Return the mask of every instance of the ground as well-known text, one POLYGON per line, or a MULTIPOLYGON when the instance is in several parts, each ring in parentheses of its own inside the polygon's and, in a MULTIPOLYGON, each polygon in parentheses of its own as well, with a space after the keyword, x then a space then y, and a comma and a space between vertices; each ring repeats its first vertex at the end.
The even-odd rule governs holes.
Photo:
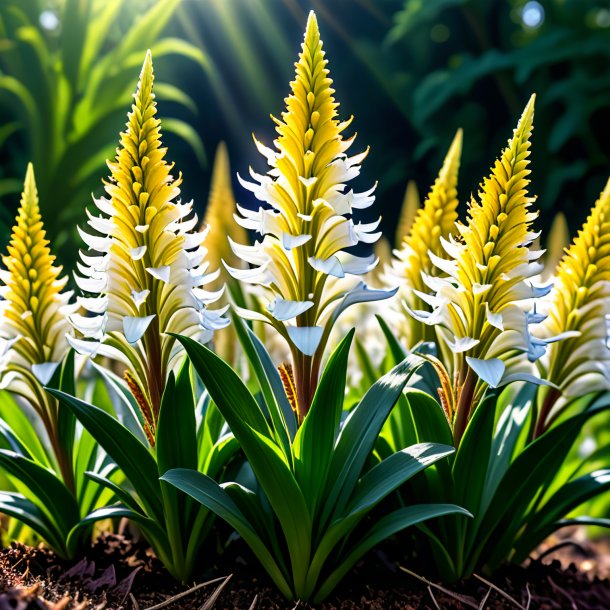
MULTIPOLYGON (((82 561, 65 563, 43 547, 35 548, 14 544, 0 552, 0 610, 103 610, 157 610, 266 609, 308 610, 310 605, 285 602, 257 565, 246 548, 237 542, 224 561, 215 566, 215 578, 202 575, 189 585, 180 586, 168 576, 146 545, 127 536, 106 534, 100 537, 82 561)), ((507 566, 489 582, 480 577, 450 586, 424 582, 417 576, 407 573, 389 558, 394 549, 390 547, 371 553, 357 565, 344 584, 318 609, 323 610, 448 609, 541 609, 610 610, 610 541, 587 542, 577 530, 560 539, 552 539, 537 552, 543 559, 529 561, 526 566, 507 566)))

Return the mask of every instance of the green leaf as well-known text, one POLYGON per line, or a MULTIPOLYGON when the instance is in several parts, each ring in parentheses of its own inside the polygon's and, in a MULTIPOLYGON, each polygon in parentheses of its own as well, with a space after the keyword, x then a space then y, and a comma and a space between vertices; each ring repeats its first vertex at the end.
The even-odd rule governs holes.
POLYGON ((170 373, 161 402, 157 431, 156 447, 158 470, 160 474, 172 468, 186 468, 197 469, 197 449, 195 407, 194 397, 189 374, 189 362, 185 360, 175 381, 172 373, 170 373))
POLYGON ((177 469, 165 473, 160 479, 173 485, 190 496, 224 520, 237 531, 253 551, 263 566, 285 597, 292 598, 293 593, 280 568, 264 543, 257 534, 255 530, 226 491, 217 483, 205 475, 191 470, 177 469))
POLYGON ((47 391, 60 400, 60 402, 72 410, 81 423, 98 442, 106 452, 119 466, 136 491, 147 513, 158 522, 162 522, 163 515, 157 465, 147 448, 126 428, 110 415, 96 407, 60 391, 49 389, 47 391))
POLYGON ((398 399, 411 375, 422 362, 419 357, 409 355, 406 359, 381 378, 370 388, 357 406, 352 410, 344 424, 337 440, 335 451, 331 461, 328 482, 325 492, 326 501, 320 524, 322 528, 331 516, 340 512, 346 504, 361 473, 365 462, 372 450, 377 437, 388 415, 398 399))
POLYGON ((357 561, 367 552, 381 542, 399 531, 427 520, 452 514, 461 514, 467 516, 472 516, 461 507, 449 504, 419 504, 399 509, 379 519, 368 532, 363 536, 355 547, 343 558, 338 561, 338 565, 319 588, 314 598, 314 604, 319 603, 330 595, 332 591, 357 561))
POLYGON ((360 513, 370 510, 385 497, 400 486, 406 481, 432 464, 443 458, 453 454, 455 450, 453 446, 430 443, 421 443, 404 449, 390 456, 369 470, 358 482, 346 511, 348 515, 360 513))
POLYGON ((353 328, 333 352, 325 368, 318 385, 309 411, 296 435, 294 446, 295 462, 295 475, 307 501, 311 514, 315 515, 318 502, 326 484, 326 479, 340 422, 344 400, 349 352, 354 333, 353 328))
POLYGON ((56 529, 66 536, 69 531, 79 519, 79 508, 74 498, 59 478, 50 470, 14 452, 6 450, 0 450, 0 466, 17 481, 27 491, 28 499, 35 503, 41 511, 45 513, 50 521, 55 525, 56 529))
POLYGON ((287 458, 291 460, 291 442, 296 433, 296 420, 290 404, 288 400, 279 374, 263 344, 243 321, 233 314, 232 319, 239 341, 256 376, 278 440, 281 444, 287 458))
POLYGON ((162 126, 165 133, 172 133, 180 138, 190 146, 196 157, 201 168, 207 166, 207 158, 201 137, 193 127, 184 121, 178 119, 167 117, 162 118, 162 126))
POLYGON ((228 364, 206 347, 187 337, 174 335, 183 345, 194 367, 207 390, 232 429, 235 422, 244 423, 268 437, 273 436, 268 424, 257 402, 239 377, 228 364), (224 404, 228 408, 223 408, 224 404))

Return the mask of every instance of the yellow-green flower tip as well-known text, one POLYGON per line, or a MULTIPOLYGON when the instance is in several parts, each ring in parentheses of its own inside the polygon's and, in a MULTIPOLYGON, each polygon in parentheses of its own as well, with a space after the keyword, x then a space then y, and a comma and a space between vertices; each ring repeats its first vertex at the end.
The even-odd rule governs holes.
POLYGON ((610 350, 608 346, 608 321, 610 314, 610 179, 604 189, 579 233, 565 253, 556 271, 553 289, 547 302, 548 316, 537 332, 544 339, 565 336, 563 340, 553 343, 544 361, 547 379, 559 387, 565 397, 575 397, 592 392, 610 390, 610 350))
POLYGON ((354 211, 368 207, 374 202, 373 189, 359 194, 347 189, 346 184, 358 175, 368 150, 348 158, 347 153, 355 138, 344 139, 342 133, 351 121, 339 122, 332 84, 314 12, 309 17, 291 88, 281 119, 274 118, 278 135, 273 150, 255 139, 255 144, 271 168, 267 175, 261 175, 251 170, 252 182, 240 178, 241 184, 269 206, 255 211, 239 207, 238 222, 245 228, 259 232, 264 238, 250 247, 231 242, 234 254, 254 267, 246 270, 226 266, 236 279, 263 287, 264 303, 261 312, 240 311, 242 315, 269 322, 286 338, 294 351, 310 356, 324 343, 323 339, 342 309, 355 302, 391 296, 391 291, 370 291, 360 282, 345 277, 369 273, 376 263, 376 256, 356 257, 344 251, 361 242, 372 244, 379 238, 378 223, 355 223, 351 217, 354 211))
POLYGON ((51 253, 40 213, 38 195, 32 163, 27 168, 20 205, 7 253, 3 258, 4 270, 0 271, 0 356, 0 374, 3 384, 9 384, 13 390, 35 401, 40 395, 40 386, 48 382, 53 371, 66 353, 68 346, 65 335, 71 329, 65 317, 73 308, 69 306, 70 293, 63 292, 68 277, 60 277, 61 268, 54 266, 55 257, 51 253))

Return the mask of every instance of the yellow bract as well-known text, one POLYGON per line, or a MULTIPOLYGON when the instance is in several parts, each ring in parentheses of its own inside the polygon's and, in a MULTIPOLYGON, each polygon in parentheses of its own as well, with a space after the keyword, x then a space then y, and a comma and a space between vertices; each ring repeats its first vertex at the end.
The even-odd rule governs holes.
POLYGON ((560 388, 564 397, 569 398, 592 392, 610 389, 610 350, 608 346, 608 321, 610 314, 610 179, 578 235, 566 252, 557 269, 553 290, 548 301, 548 317, 541 325, 541 335, 546 338, 565 333, 573 334, 553 345, 544 361, 547 379, 560 388))
POLYGON ((95 234, 80 233, 92 253, 81 255, 80 273, 77 282, 82 290, 95 296, 78 299, 92 316, 72 316, 73 325, 87 338, 98 342, 74 341, 75 348, 94 354, 102 341, 105 345, 105 352, 124 361, 129 367, 129 384, 138 386, 146 400, 155 423, 168 371, 180 350, 170 332, 209 340, 214 329, 225 326, 227 322, 218 313, 204 309, 206 304, 215 300, 221 295, 200 288, 216 278, 206 274, 205 250, 201 244, 206 234, 193 232, 198 222, 190 204, 179 201, 181 176, 175 181, 170 174, 173 166, 165 160, 166 149, 161 145, 161 124, 156 115, 152 59, 149 51, 144 62, 133 106, 114 161, 108 163, 112 177, 104 184, 108 197, 95 200, 100 216, 87 215, 95 234))
POLYGON ((65 337, 70 328, 65 316, 69 309, 68 303, 71 293, 63 291, 67 281, 67 276, 60 277, 61 268, 54 266, 55 257, 51 253, 41 217, 33 167, 29 164, 27 170, 21 202, 7 254, 2 260, 5 267, 0 273, 0 335, 0 373, 3 385, 29 399, 37 409, 44 409, 51 400, 42 390, 69 347, 65 337))

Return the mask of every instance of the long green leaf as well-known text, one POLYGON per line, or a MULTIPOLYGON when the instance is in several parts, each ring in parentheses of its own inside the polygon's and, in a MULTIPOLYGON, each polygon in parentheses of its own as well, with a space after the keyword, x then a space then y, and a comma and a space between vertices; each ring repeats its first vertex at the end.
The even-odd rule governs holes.
POLYGON ((64 405, 72 410, 81 423, 98 442, 106 452, 119 466, 136 491, 147 513, 158 522, 162 522, 163 518, 161 503, 161 493, 156 462, 147 449, 131 432, 110 415, 96 407, 60 391, 48 389, 51 394, 60 400, 64 405))
POLYGON ((283 594, 288 598, 292 597, 293 593, 280 568, 264 543, 257 534, 255 530, 226 491, 217 483, 205 475, 191 470, 177 469, 166 472, 161 478, 192 497, 224 520, 235 529, 251 548, 265 569, 283 594))

